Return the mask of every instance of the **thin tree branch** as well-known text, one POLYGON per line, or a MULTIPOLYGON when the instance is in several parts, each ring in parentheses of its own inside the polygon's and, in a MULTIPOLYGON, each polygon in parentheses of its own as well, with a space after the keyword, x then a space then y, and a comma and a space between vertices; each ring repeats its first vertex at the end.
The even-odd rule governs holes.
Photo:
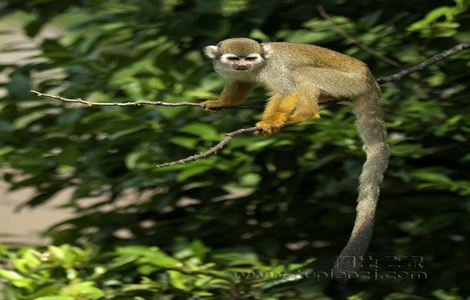
POLYGON ((210 148, 206 151, 176 161, 168 162, 156 165, 157 169, 158 168, 175 165, 179 164, 183 164, 200 159, 207 157, 211 155, 224 148, 234 136, 244 133, 255 132, 262 130, 260 127, 250 127, 248 128, 242 128, 225 134, 224 138, 218 143, 214 146, 210 148))
MULTIPOLYGON (((447 50, 441 52, 437 54, 417 65, 378 79, 377 81, 380 85, 391 82, 398 81, 412 73, 421 71, 452 55, 470 47, 470 40, 459 44, 447 50)), ((46 97, 62 101, 64 102, 84 104, 90 106, 138 106, 147 105, 170 106, 188 106, 204 108, 201 103, 187 102, 177 102, 177 103, 157 101, 143 100, 131 102, 106 102, 108 103, 86 101, 82 99, 71 99, 49 94, 42 93, 38 91, 32 90, 31 92, 39 96, 46 97)), ((183 164, 210 156, 218 151, 223 149, 236 135, 252 132, 257 132, 262 129, 258 127, 251 127, 247 128, 242 128, 225 134, 224 138, 214 146, 203 152, 176 161, 168 162, 156 165, 158 168, 172 165, 183 164)), ((321 103, 320 108, 341 102, 339 99, 325 103, 321 103)), ((237 106, 229 108, 258 108, 261 106, 237 106)))
POLYGON ((465 41, 447 50, 441 52, 435 55, 421 63, 417 65, 403 70, 397 73, 380 78, 377 80, 380 85, 386 83, 400 80, 404 77, 412 73, 416 72, 421 71, 452 55, 470 47, 470 41, 465 41))
MULTIPOLYGON (((170 102, 147 100, 141 100, 129 102, 94 102, 86 100, 79 98, 75 99, 67 98, 51 94, 43 93, 35 90, 31 90, 32 93, 37 95, 37 96, 50 98, 58 100, 69 103, 74 103, 83 104, 89 106, 141 106, 145 105, 164 106, 172 107, 185 106, 204 108, 202 103, 190 102, 170 102)), ((241 106, 225 107, 223 109, 233 109, 237 108, 246 109, 261 108, 264 106, 246 105, 239 105, 241 106)))
POLYGON ((322 5, 316 5, 316 8, 321 17, 332 25, 332 29, 335 31, 349 42, 355 45, 361 49, 377 58, 382 61, 386 63, 397 67, 402 66, 398 62, 381 54, 368 46, 349 35, 346 31, 333 21, 327 13, 322 5))

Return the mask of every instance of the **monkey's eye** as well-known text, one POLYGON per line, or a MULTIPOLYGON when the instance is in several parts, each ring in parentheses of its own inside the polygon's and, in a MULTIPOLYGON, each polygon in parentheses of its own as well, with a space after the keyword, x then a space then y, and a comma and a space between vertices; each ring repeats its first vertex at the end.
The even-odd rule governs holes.
POLYGON ((245 58, 247 61, 254 61, 258 58, 254 56, 253 56, 249 56, 245 58))
POLYGON ((239 57, 231 56, 232 57, 227 57, 227 60, 232 61, 238 61, 241 59, 239 57))

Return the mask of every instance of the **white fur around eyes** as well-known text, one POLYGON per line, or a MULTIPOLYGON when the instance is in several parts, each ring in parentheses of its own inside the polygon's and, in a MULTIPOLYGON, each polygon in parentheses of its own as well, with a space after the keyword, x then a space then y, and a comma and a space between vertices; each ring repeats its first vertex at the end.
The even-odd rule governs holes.
MULTIPOLYGON (((228 59, 235 57, 239 57, 238 56, 232 53, 226 53, 221 55, 220 60, 223 63, 230 63, 232 62, 228 59)), ((254 63, 257 63, 262 61, 263 59, 260 54, 256 53, 255 53, 248 55, 247 58, 252 58, 250 57, 257 58, 254 60, 250 62, 254 63)))
POLYGON ((222 54, 220 58, 221 62, 226 63, 230 62, 229 61, 229 58, 238 57, 234 54, 230 53, 225 53, 227 54, 222 54))
POLYGON ((257 54, 251 54, 246 57, 249 58, 255 58, 257 60, 261 58, 261 55, 260 55, 256 53, 257 54))
POLYGON ((236 55, 231 53, 228 53, 224 54, 220 57, 225 58, 235 58, 239 56, 236 55))

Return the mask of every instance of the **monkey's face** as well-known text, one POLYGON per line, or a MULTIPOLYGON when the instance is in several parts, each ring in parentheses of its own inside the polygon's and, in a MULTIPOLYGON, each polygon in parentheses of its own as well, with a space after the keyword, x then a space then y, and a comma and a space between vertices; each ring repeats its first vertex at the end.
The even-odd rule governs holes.
POLYGON ((248 73, 256 70, 262 67, 266 62, 266 60, 269 56, 270 49, 267 45, 263 45, 254 40, 245 38, 233 38, 222 41, 216 45, 206 46, 203 53, 213 61, 216 71, 225 75, 226 76, 231 76, 239 74, 248 73))
POLYGON ((238 56, 230 53, 220 55, 220 63, 224 68, 241 72, 246 72, 254 70, 264 62, 264 60, 259 53, 253 53, 246 56, 238 56))

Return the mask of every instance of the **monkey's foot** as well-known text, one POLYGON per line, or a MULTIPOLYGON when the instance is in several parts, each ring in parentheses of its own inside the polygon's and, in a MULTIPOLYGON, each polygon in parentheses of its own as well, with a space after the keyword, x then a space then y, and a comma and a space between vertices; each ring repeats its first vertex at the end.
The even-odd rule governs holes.
POLYGON ((203 108, 206 110, 211 111, 220 111, 223 107, 227 107, 226 103, 224 101, 218 100, 208 100, 201 103, 203 108))
POLYGON ((278 132, 284 124, 284 122, 277 122, 269 120, 263 120, 257 123, 256 122, 256 126, 261 128, 261 130, 260 132, 256 132, 255 134, 259 134, 268 135, 278 132))

